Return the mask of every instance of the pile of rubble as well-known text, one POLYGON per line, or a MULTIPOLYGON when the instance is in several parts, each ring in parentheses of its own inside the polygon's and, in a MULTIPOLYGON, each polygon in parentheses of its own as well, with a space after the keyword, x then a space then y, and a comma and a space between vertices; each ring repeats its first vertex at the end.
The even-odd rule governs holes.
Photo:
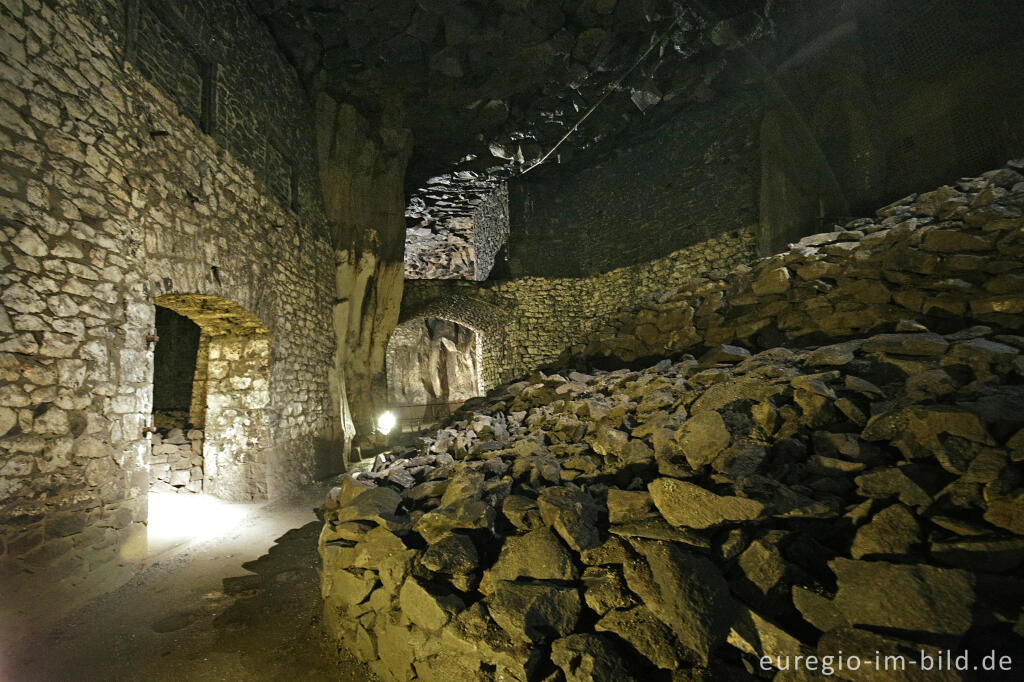
MULTIPOLYGON (((939 650, 1012 650, 1022 644, 1024 588, 1019 572, 1024 559, 1024 338, 977 325, 944 336, 905 320, 889 332, 810 349, 773 348, 756 354, 728 345, 642 370, 538 375, 499 390, 464 411, 461 420, 421 441, 417 450, 378 459, 376 470, 349 478, 329 495, 321 542, 326 621, 335 636, 385 679, 741 679, 770 676, 798 655, 919 655, 939 650)), ((864 672, 842 671, 841 679, 867 679, 864 672)), ((806 679, 789 671, 776 679, 806 679)))
MULTIPOLYGON (((453 424, 377 460, 370 471, 350 477, 327 498, 321 544, 326 623, 334 636, 385 679, 647 680, 880 679, 874 665, 836 667, 836 659, 915 661, 892 679, 914 679, 926 655, 1020 657, 1024 639, 1024 354, 1024 177, 1019 161, 1009 167, 897 202, 836 232, 818 235, 728 277, 662 293, 637 310, 624 312, 567 355, 579 370, 537 375, 465 404, 453 424), (592 358, 608 354, 646 369, 594 370, 592 358)), ((976 672, 945 668, 921 673, 929 679, 972 679, 976 672)))
POLYGON ((407 228, 405 243, 405 277, 409 279, 474 279, 474 261, 475 255, 472 243, 473 218, 461 217, 452 219, 445 223, 437 223, 407 228))

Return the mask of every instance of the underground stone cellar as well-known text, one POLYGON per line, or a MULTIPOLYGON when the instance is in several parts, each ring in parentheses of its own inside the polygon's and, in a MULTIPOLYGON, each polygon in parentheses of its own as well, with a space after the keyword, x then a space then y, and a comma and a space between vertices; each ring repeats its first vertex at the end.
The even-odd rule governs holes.
POLYGON ((0 0, 0 680, 705 680, 1019 680, 1024 673, 1024 74, 1024 4, 1007 0, 0 0))

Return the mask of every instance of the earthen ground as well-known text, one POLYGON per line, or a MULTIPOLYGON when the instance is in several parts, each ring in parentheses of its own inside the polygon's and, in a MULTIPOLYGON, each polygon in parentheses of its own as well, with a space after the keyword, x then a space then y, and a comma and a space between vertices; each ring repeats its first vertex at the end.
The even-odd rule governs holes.
MULTIPOLYGON (((355 682, 374 679, 364 666, 339 654, 320 629, 320 600, 317 567, 316 540, 321 528, 312 510, 323 498, 324 486, 311 486, 285 501, 255 505, 227 505, 223 513, 240 516, 215 536, 188 540, 170 549, 165 545, 175 539, 152 538, 151 548, 162 553, 150 557, 129 581, 70 613, 54 625, 3 648, 8 652, 0 664, 0 677, 4 682, 208 680, 239 682, 247 680, 337 680, 355 682), (225 594, 223 579, 250 575, 232 594, 225 594)), ((62 605, 39 601, 33 608, 60 610, 62 605)), ((40 628, 46 618, 28 619, 40 628)))

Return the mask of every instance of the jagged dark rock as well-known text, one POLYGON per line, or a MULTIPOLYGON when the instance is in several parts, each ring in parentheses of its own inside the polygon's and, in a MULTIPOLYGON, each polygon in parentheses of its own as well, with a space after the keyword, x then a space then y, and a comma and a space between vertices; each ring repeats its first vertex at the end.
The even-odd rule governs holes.
MULTIPOLYGON (((526 643, 550 645, 540 660, 507 654, 531 671, 559 669, 566 679, 613 679, 659 669, 678 675, 736 675, 735 659, 755 670, 763 656, 784 658, 868 645, 899 653, 919 647, 964 645, 975 638, 1015 636, 1023 593, 1007 583, 1024 562, 1021 540, 1022 358, 1016 317, 974 319, 966 306, 963 319, 940 332, 901 309, 850 328, 847 317, 824 326, 837 336, 806 347, 736 347, 708 342, 699 360, 685 353, 635 369, 540 372, 501 388, 419 442, 419 449, 380 465, 411 472, 415 485, 409 489, 385 475, 368 479, 388 491, 367 490, 359 478, 330 496, 322 541, 328 614, 379 607, 378 618, 393 617, 398 591, 429 590, 415 637, 426 637, 446 619, 473 618, 477 629, 459 636, 488 644, 469 661, 511 670, 506 654, 526 643), (376 525, 386 528, 387 548, 361 553, 376 525), (376 588, 372 557, 385 556, 376 588), (478 584, 463 577, 478 569, 483 578, 478 584)), ((726 285, 755 301, 827 300, 830 290, 803 289, 809 275, 796 260, 847 237, 840 233, 810 238, 784 256, 786 278, 770 259, 726 285)), ((835 278, 878 257, 919 230, 906 219, 934 211, 935 194, 881 210, 882 224, 858 220, 859 243, 829 253, 835 278)), ((940 234, 930 247, 982 249, 981 243, 940 234)), ((621 315, 621 328, 601 343, 616 344, 633 322, 621 315)), ((980 231, 1017 243, 1002 227, 980 231)), ((944 231, 979 229, 950 220, 944 231)), ((725 337, 710 327, 701 330, 704 339, 725 337)), ((351 630, 344 643, 373 633, 351 630)), ((958 190, 949 190, 939 204, 956 199, 958 190)))

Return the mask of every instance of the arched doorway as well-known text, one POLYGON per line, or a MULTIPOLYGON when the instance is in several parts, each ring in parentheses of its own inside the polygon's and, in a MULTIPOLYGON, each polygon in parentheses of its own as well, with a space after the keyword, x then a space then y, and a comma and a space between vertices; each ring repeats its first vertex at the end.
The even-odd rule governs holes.
POLYGON ((402 428, 414 428, 431 423, 450 414, 467 399, 484 394, 481 372, 481 337, 475 330, 458 323, 440 318, 425 317, 409 320, 397 326, 389 338, 386 355, 386 365, 389 407, 395 413, 402 428))
POLYGON ((217 297, 194 294, 170 294, 155 298, 157 341, 154 352, 153 423, 155 430, 150 463, 151 491, 210 494, 228 501, 250 501, 267 498, 267 479, 265 449, 269 446, 268 409, 269 404, 270 332, 257 317, 232 301, 217 297))

